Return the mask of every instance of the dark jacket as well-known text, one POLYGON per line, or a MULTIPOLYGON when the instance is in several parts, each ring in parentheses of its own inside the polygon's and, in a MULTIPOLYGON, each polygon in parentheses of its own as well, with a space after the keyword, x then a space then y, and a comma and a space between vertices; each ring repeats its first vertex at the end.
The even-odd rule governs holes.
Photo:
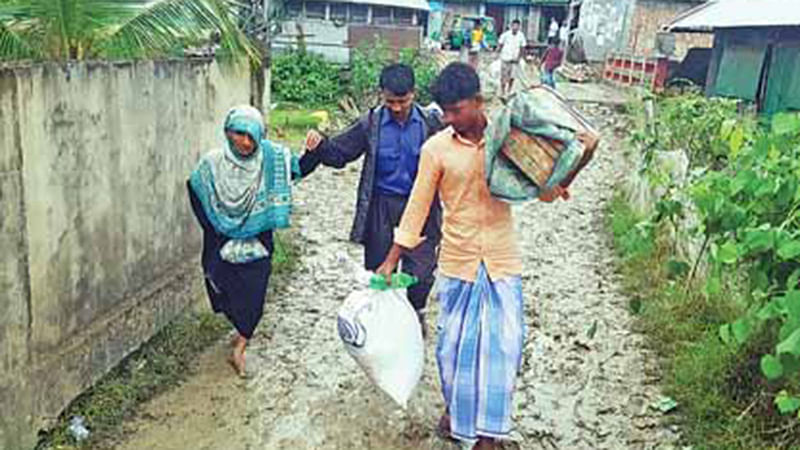
MULTIPOLYGON (((351 241, 363 244, 368 214, 374 188, 376 169, 377 150, 380 139, 380 120, 384 105, 372 109, 366 114, 340 134, 332 138, 324 140, 318 151, 323 164, 331 167, 342 168, 349 163, 358 159, 361 155, 365 155, 357 195, 356 211, 350 236, 351 241)), ((439 131, 442 127, 439 115, 428 111, 418 105, 413 104, 423 119, 426 139, 439 131)), ((435 201, 431 208, 440 208, 439 203, 435 201)))

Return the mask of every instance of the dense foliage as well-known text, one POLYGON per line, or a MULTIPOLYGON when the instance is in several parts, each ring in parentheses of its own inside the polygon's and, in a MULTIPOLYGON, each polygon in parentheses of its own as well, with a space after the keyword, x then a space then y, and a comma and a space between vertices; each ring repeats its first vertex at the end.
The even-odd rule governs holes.
POLYGON ((206 45, 215 38, 219 43, 219 55, 230 57, 235 61, 258 59, 258 53, 235 23, 233 15, 235 10, 228 0, 157 0, 146 2, 139 0, 1 0, 0 5, 0 61, 27 59, 40 60, 110 59, 170 56, 187 47, 206 45))
MULTIPOLYGON (((800 216, 800 117, 788 114, 758 119, 739 116, 734 102, 691 95, 664 99, 658 103, 656 113, 632 134, 632 141, 642 153, 642 170, 659 193, 652 216, 636 227, 651 233, 666 222, 676 229, 686 222, 696 224, 677 231, 677 239, 698 239, 703 243, 694 261, 684 261, 675 253, 668 263, 671 275, 683 278, 687 286, 693 286, 698 266, 706 266, 702 287, 707 297, 726 297, 741 314, 740 318, 719 327, 719 339, 734 347, 746 346, 756 336, 767 339, 766 351, 759 355, 761 375, 774 385, 788 387, 800 377, 800 216), (653 162, 659 151, 682 150, 687 156, 689 172, 686 180, 676 181, 653 162), (695 222, 683 220, 689 214, 696 217, 695 222)), ((782 391, 771 395, 781 413, 797 413, 800 409, 800 392, 782 391)))
POLYGON ((377 38, 373 45, 362 45, 353 53, 349 91, 350 95, 362 106, 373 106, 377 101, 379 76, 382 69, 387 63, 398 62, 410 65, 414 70, 416 82, 417 100, 421 103, 426 104, 432 101, 429 88, 438 72, 438 66, 430 55, 420 51, 406 48, 396 53, 391 51, 384 41, 377 38))
POLYGON ((272 94, 276 100, 297 103, 311 107, 319 107, 334 104, 339 98, 342 92, 342 81, 340 75, 340 68, 336 65, 325 61, 321 55, 300 49, 283 52, 275 56, 272 61, 272 94))

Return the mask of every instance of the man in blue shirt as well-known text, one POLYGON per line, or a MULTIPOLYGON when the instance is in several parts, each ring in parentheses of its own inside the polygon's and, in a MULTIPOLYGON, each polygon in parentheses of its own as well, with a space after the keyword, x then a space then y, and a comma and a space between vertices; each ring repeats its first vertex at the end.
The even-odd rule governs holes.
POLYGON ((420 149, 425 139, 424 123, 418 108, 406 108, 402 105, 394 111, 389 108, 383 108, 380 114, 380 126, 376 168, 377 172, 376 189, 379 194, 394 196, 409 196, 416 175, 420 149))
MULTIPOLYGON (((340 169, 364 155, 364 162, 357 196, 356 213, 350 239, 364 246, 364 265, 367 270, 375 271, 385 259, 394 241, 394 228, 398 225, 416 177, 421 147, 425 140, 441 128, 439 116, 428 112, 415 102, 415 80, 412 67, 402 64, 392 64, 381 71, 380 82, 383 104, 371 110, 342 133, 330 139, 324 138, 314 130, 309 131, 306 144, 309 149, 318 152, 322 163, 340 169)), ((436 201, 425 225, 426 242, 404 257, 402 261, 401 270, 418 278, 420 282, 408 290, 409 301, 417 312, 425 335, 424 310, 434 279, 438 246, 441 235, 441 209, 436 201)))

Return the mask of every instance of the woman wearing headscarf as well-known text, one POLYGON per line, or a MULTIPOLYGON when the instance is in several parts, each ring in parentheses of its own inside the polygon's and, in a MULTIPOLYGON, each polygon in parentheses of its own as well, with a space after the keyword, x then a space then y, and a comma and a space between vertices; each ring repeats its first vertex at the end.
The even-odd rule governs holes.
POLYGON ((273 230, 288 227, 292 205, 291 180, 310 174, 320 162, 313 152, 307 152, 299 159, 286 148, 265 139, 263 115, 256 109, 247 105, 231 108, 224 121, 226 145, 203 156, 187 182, 192 209, 203 230, 202 264, 206 288, 213 310, 226 316, 236 329, 229 362, 241 377, 245 374, 245 348, 261 318, 270 274, 273 249, 273 230))

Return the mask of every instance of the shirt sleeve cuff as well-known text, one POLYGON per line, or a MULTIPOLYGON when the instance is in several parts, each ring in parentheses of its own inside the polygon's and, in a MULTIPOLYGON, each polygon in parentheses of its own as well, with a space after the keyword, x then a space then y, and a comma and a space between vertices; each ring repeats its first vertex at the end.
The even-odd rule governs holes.
POLYGON ((427 239, 423 236, 416 236, 410 233, 399 228, 395 228, 394 237, 394 242, 402 247, 410 249, 414 249, 427 239))

